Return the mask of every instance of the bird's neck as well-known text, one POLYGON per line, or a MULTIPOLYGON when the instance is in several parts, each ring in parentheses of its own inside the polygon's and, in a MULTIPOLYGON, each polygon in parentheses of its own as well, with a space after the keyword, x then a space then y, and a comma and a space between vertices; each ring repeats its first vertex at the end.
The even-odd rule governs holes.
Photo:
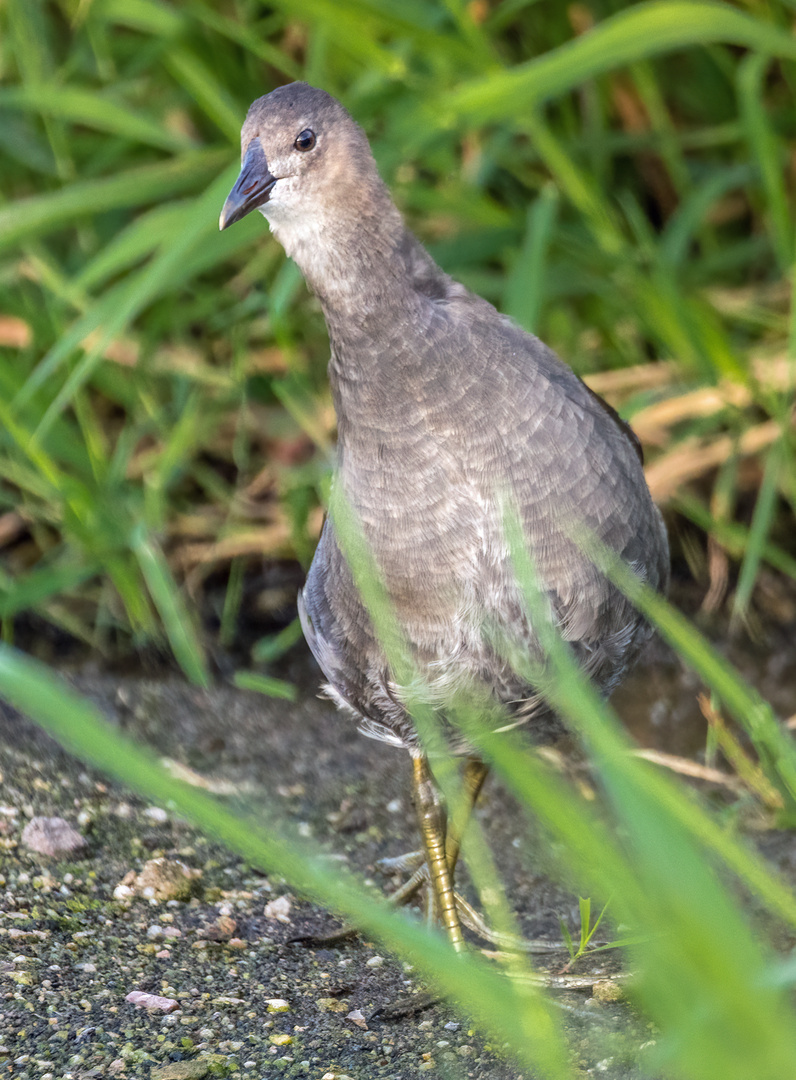
POLYGON ((272 230, 289 255, 298 265, 308 285, 320 300, 330 334, 368 332, 369 327, 384 335, 394 320, 409 317, 419 302, 428 302, 427 280, 445 277, 406 228, 399 212, 390 201, 374 207, 370 204, 341 213, 338 206, 333 214, 321 214, 288 223, 270 220, 272 230))

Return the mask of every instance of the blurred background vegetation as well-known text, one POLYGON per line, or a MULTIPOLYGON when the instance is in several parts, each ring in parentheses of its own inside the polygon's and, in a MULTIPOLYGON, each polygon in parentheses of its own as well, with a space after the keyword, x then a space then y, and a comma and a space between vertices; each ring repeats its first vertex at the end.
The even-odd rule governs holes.
MULTIPOLYGON (((769 568, 796 578, 791 413, 794 332, 791 309, 796 137, 794 0, 743 0, 730 4, 447 0, 293 0, 164 3, 151 0, 10 0, 0 8, 0 623, 3 638, 50 659, 78 641, 110 658, 147 647, 174 656, 194 681, 207 680, 207 650, 237 649, 248 662, 253 641, 292 622, 295 593, 319 532, 335 424, 324 376, 328 345, 320 309, 258 215, 219 235, 217 215, 237 172, 239 128, 252 98, 301 77, 339 96, 370 135, 381 169, 411 224, 445 269, 543 337, 633 423, 646 446, 650 487, 670 511, 680 576, 694 574, 713 611, 730 601, 736 619, 749 619, 769 568)), ((297 637, 292 629, 254 654, 272 657, 297 637)))

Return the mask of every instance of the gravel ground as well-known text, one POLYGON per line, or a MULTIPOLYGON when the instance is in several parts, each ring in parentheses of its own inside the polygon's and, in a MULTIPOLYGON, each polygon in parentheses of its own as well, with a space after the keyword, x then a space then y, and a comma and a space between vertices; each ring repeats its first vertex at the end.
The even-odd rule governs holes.
MULTIPOLYGON (((162 808, 147 804, 77 762, 11 709, 0 708, 0 1071, 16 1080, 103 1077, 289 1077, 411 1080, 416 1077, 531 1079, 480 1037, 466 1018, 445 1003, 393 1022, 377 1016, 379 1009, 422 989, 412 971, 371 942, 355 940, 336 947, 307 948, 290 942, 295 936, 334 928, 330 915, 291 894, 283 882, 260 874, 162 808), (30 850, 22 831, 36 817, 62 817, 79 833, 86 846, 65 855, 49 856, 30 850)), ((253 809, 269 805, 353 869, 382 885, 375 861, 416 847, 406 754, 363 738, 311 694, 293 705, 223 687, 201 692, 175 679, 122 678, 86 671, 70 679, 119 726, 200 774, 216 791, 253 809)), ((492 783, 479 811, 524 934, 559 939, 559 917, 577 926, 577 899, 551 877, 555 855, 518 814, 504 790, 492 783)), ((600 1001, 587 990, 555 994, 570 1037, 574 1063, 583 1075, 630 1079, 645 1074, 637 1062, 655 1033, 624 1004, 600 1001)), ((693 685, 664 653, 623 693, 629 723, 652 743, 683 746, 693 739, 693 685), (663 700, 674 727, 665 733, 658 718, 663 700)), ((793 877, 796 855, 789 835, 769 838, 772 857, 793 877)))

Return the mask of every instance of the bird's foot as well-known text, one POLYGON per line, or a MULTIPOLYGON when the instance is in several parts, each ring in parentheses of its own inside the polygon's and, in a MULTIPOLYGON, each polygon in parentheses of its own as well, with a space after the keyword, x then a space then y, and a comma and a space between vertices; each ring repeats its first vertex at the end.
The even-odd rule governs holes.
POLYGON ((359 935, 360 931, 355 927, 348 925, 344 925, 337 930, 326 934, 317 934, 298 935, 288 939, 288 944, 296 944, 308 948, 314 948, 335 947, 353 940, 359 935))
POLYGON ((393 857, 388 857, 378 860, 376 864, 377 869, 386 874, 392 874, 413 871, 422 866, 425 862, 425 853, 421 850, 417 850, 393 857))
POLYGON ((441 995, 422 990, 417 993, 399 998, 392 1002, 375 1010, 371 1017, 387 1021, 398 1020, 414 1016, 436 1004, 442 1000, 441 995))
POLYGON ((455 896, 458 916, 462 925, 478 937, 504 952, 544 955, 569 951, 564 941, 554 942, 544 939, 532 939, 493 930, 481 914, 463 897, 457 892, 455 896))
MULTIPOLYGON (((457 915, 463 927, 488 944, 502 951, 541 955, 568 951, 564 941, 556 942, 538 939, 530 939, 493 930, 484 918, 458 891, 454 891, 457 915)), ((420 896, 422 908, 428 913, 433 907, 430 889, 431 879, 423 852, 415 851, 397 857, 380 860, 377 866, 382 870, 390 873, 413 870, 411 876, 389 896, 389 903, 396 908, 405 906, 420 896)))

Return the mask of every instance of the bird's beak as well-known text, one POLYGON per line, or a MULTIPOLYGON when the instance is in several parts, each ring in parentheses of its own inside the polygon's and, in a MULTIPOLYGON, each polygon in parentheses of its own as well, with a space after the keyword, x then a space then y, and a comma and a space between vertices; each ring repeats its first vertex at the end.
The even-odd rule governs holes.
POLYGON ((219 219, 219 229, 223 230, 241 219, 253 210, 267 202, 277 178, 271 174, 265 156, 258 138, 254 138, 249 145, 244 158, 240 174, 225 203, 219 219))

